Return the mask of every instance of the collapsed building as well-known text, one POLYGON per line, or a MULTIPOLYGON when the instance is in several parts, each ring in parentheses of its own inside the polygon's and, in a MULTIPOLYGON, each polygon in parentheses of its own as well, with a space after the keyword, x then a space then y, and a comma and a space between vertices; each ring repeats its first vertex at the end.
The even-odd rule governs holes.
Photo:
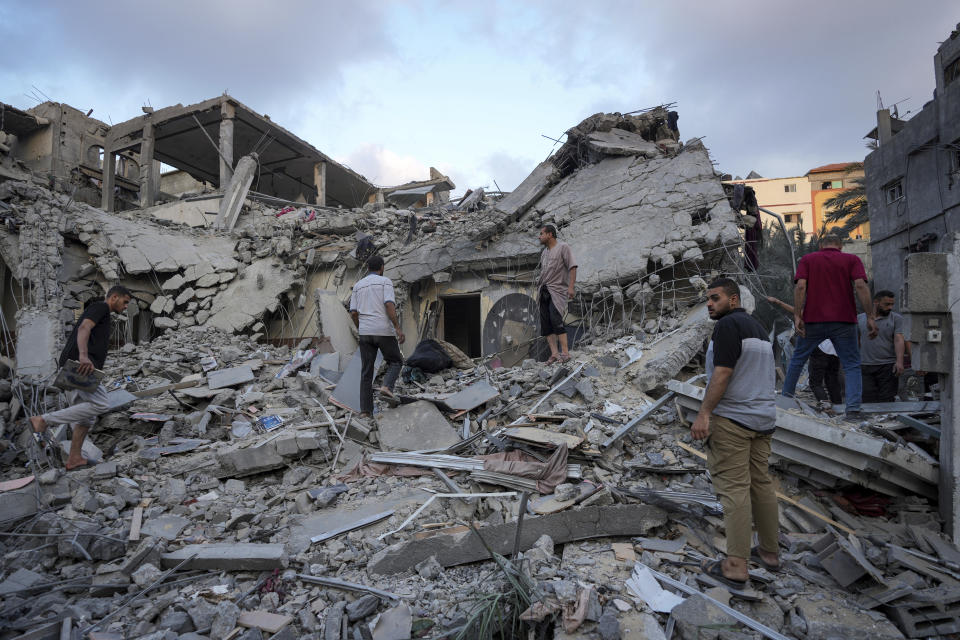
MULTIPOLYGON (((840 424, 797 400, 780 406, 774 453, 781 472, 784 573, 750 572, 764 588, 745 600, 695 582, 685 563, 723 551, 721 512, 685 422, 702 397, 700 357, 712 327, 702 297, 709 280, 724 273, 741 280, 748 310, 764 282, 745 262, 743 230, 756 222, 733 207, 700 140, 679 141, 676 113, 663 106, 629 115, 597 113, 569 130, 564 143, 509 194, 475 191, 454 203, 450 178, 431 170, 430 179, 387 188, 376 186, 227 95, 193 105, 168 107, 108 128, 62 106, 23 111, 7 108, 0 158, 3 356, 0 414, 3 418, 1 637, 57 637, 64 627, 92 638, 324 638, 495 637, 479 620, 498 611, 540 638, 700 637, 704 628, 740 624, 768 638, 915 637, 956 632, 958 550, 941 537, 936 507, 935 399, 875 409, 869 428, 840 424), (84 454, 103 463, 91 470, 63 474, 57 452, 36 446, 21 418, 63 401, 50 384, 60 347, 83 307, 117 282, 135 293, 125 317, 113 317, 113 348, 106 367, 112 408, 88 439, 84 454), (345 305, 367 257, 376 251, 385 258, 410 351, 433 339, 450 358, 439 371, 409 371, 398 389, 401 407, 383 407, 376 420, 358 419, 356 335, 345 305), (577 291, 567 318, 577 363, 546 366, 536 331, 535 277, 540 255, 537 230, 553 223, 578 256, 577 291), (76 154, 30 141, 55 136, 56 126, 76 154)), ((69 432, 58 428, 54 438, 64 447, 69 432)))

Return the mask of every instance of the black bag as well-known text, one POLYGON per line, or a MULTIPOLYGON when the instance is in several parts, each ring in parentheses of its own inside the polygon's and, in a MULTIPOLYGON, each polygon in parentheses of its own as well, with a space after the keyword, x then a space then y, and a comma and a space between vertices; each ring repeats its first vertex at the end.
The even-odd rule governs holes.
POLYGON ((419 342, 412 355, 405 359, 405 364, 410 367, 416 367, 427 373, 436 373, 452 366, 452 360, 442 347, 435 340, 429 339, 419 342))

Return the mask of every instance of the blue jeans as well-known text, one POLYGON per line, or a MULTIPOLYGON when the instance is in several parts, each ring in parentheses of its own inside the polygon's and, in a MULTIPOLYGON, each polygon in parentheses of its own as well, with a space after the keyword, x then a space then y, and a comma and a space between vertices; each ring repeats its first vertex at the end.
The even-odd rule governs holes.
POLYGON ((858 328, 856 323, 822 322, 820 323, 806 323, 806 337, 799 337, 787 370, 781 394, 786 397, 793 397, 798 379, 805 363, 816 348, 823 340, 830 339, 833 344, 845 374, 846 396, 846 413, 861 411, 862 387, 860 352, 858 341, 858 328))

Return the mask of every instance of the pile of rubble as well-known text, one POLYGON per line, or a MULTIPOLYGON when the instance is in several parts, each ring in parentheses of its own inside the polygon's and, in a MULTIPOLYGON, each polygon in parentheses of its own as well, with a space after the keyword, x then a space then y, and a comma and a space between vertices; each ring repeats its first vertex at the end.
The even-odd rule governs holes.
POLYGON ((339 370, 340 354, 313 354, 309 340, 295 348, 272 347, 213 329, 190 327, 147 344, 126 346, 107 361, 112 391, 127 397, 93 432, 84 455, 103 460, 95 469, 65 473, 32 454, 28 432, 5 452, 2 612, 6 637, 46 627, 59 629, 64 618, 100 637, 175 638, 279 637, 360 638, 454 637, 469 625, 485 594, 510 591, 512 583, 489 557, 492 550, 528 579, 535 600, 523 617, 558 637, 669 637, 664 628, 694 639, 707 627, 760 623, 768 637, 826 638, 839 636, 893 638, 955 633, 959 552, 940 537, 937 516, 924 499, 914 496, 889 499, 805 490, 795 475, 783 475, 783 571, 755 570, 756 601, 733 600, 721 589, 699 584, 693 561, 724 551, 722 516, 682 415, 695 393, 678 381, 655 400, 624 379, 636 347, 621 340, 586 345, 571 365, 453 368, 398 387, 400 407, 382 407, 375 420, 362 421, 338 396, 337 387, 351 372, 339 370), (700 592, 667 609, 649 576, 665 576, 700 592), (733 608, 716 609, 711 598, 733 608))

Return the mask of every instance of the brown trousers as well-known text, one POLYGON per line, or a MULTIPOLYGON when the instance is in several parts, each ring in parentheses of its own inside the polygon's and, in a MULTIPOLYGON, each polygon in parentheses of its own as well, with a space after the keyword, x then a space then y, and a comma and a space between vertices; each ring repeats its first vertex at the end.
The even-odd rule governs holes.
POLYGON ((756 525, 761 549, 774 554, 778 549, 778 507, 775 487, 770 477, 768 469, 771 450, 771 435, 758 433, 739 426, 728 419, 713 415, 710 420, 711 432, 708 441, 708 454, 707 463, 717 495, 723 507, 728 556, 740 558, 750 558, 752 531, 751 519, 756 525))

